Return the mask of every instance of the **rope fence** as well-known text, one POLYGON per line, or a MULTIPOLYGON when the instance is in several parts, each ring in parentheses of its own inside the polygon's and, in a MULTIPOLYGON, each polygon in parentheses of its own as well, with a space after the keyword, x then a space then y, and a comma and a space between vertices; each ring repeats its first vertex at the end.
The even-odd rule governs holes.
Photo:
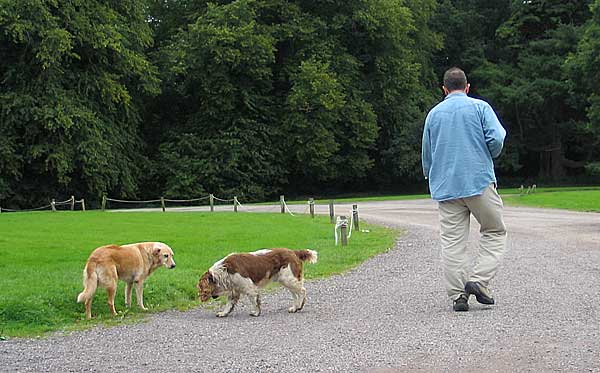
POLYGON ((156 199, 142 200, 125 200, 113 198, 103 195, 101 205, 102 212, 108 209, 115 209, 115 205, 124 204, 128 206, 128 209, 131 209, 131 205, 137 205, 136 207, 140 209, 156 207, 160 207, 164 213, 167 209, 167 207, 171 208, 176 207, 172 204, 176 204, 179 209, 192 208, 196 209, 202 206, 210 206, 210 211, 214 211, 216 206, 232 206, 234 212, 238 212, 238 207, 242 206, 235 195, 232 199, 226 199, 217 197, 210 193, 209 195, 196 198, 184 199, 174 199, 162 197, 156 199), (171 204, 171 206, 167 206, 167 204, 171 204))
MULTIPOLYGON (((358 211, 358 205, 353 203, 352 208, 349 212, 349 220, 346 215, 336 215, 335 212, 334 201, 330 200, 328 205, 329 209, 330 223, 335 224, 334 229, 334 234, 335 246, 341 241, 341 246, 346 246, 352 235, 353 230, 360 230, 359 216, 358 211)), ((316 204, 313 198, 309 198, 303 212, 300 213, 296 212, 296 214, 306 215, 308 212, 312 218, 314 218, 315 212, 315 206, 316 204)), ((283 195, 280 196, 281 213, 287 213, 292 216, 297 216, 292 212, 283 195)), ((368 229, 363 232, 368 233, 368 229)))
POLYGON ((58 211, 57 207, 64 206, 69 206, 71 211, 74 211, 76 207, 76 204, 80 204, 82 212, 86 210, 85 205, 85 199, 76 200, 74 196, 68 199, 63 201, 57 201, 53 198, 49 204, 38 207, 31 208, 25 209, 13 209, 2 207, 0 205, 0 213, 5 212, 27 212, 40 211, 44 210, 49 209, 54 212, 58 211))
MULTIPOLYGON (((297 211, 294 213, 285 199, 284 195, 280 196, 280 205, 254 205, 250 206, 242 205, 236 196, 229 199, 217 197, 212 194, 207 196, 189 199, 170 199, 162 197, 158 199, 144 200, 123 200, 111 198, 103 196, 102 207, 102 211, 107 210, 107 206, 108 202, 131 204, 155 204, 157 208, 159 203, 164 213, 167 209, 166 203, 198 203, 208 200, 208 205, 204 204, 199 204, 188 206, 191 210, 197 211, 198 207, 209 207, 210 211, 214 212, 217 206, 227 206, 237 213, 239 209, 246 212, 273 212, 279 209, 281 214, 288 214, 292 216, 306 215, 309 214, 314 219, 316 202, 311 197, 304 206, 303 211, 297 211)), ((353 230, 360 230, 359 225, 358 206, 354 204, 348 215, 335 215, 334 206, 334 200, 329 200, 329 209, 330 223, 334 224, 334 235, 335 245, 341 243, 342 247, 348 245, 348 241, 352 236, 353 230)), ((181 206, 177 208, 181 211, 181 206)))
MULTIPOLYGON (((237 213, 239 209, 248 212, 273 212, 279 209, 280 213, 294 216, 310 214, 311 218, 314 218, 316 204, 313 198, 309 199, 304 207, 303 211, 294 213, 286 201, 284 195, 280 195, 280 203, 271 205, 255 205, 249 206, 241 204, 236 196, 230 199, 222 198, 209 194, 209 195, 196 198, 184 199, 174 199, 161 197, 156 199, 142 200, 128 200, 113 198, 103 195, 100 210, 105 211, 109 209, 109 204, 123 204, 127 206, 138 205, 140 209, 156 208, 160 207, 164 213, 167 209, 167 204, 177 204, 186 206, 177 206, 178 210, 185 211, 187 207, 190 211, 197 211, 199 207, 208 207, 212 213, 216 207, 227 207, 237 213)), ((329 211, 330 223, 334 225, 334 234, 335 246, 340 242, 342 246, 346 246, 352 235, 353 230, 359 230, 358 206, 354 204, 348 215, 335 215, 334 200, 329 200, 329 211)), ((27 212, 47 210, 55 212, 61 210, 75 210, 78 203, 81 207, 82 212, 86 210, 84 198, 78 200, 72 195, 70 199, 59 201, 53 199, 47 205, 26 209, 13 209, 0 207, 0 212, 27 212)))

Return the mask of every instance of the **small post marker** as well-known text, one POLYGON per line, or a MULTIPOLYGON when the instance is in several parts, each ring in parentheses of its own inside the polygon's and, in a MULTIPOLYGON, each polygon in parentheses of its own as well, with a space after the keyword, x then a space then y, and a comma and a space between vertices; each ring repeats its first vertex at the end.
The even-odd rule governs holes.
POLYGON ((237 214, 238 210, 238 203, 237 196, 233 196, 235 197, 232 199, 234 199, 233 204, 234 202, 234 212, 236 212, 237 214))
POLYGON ((81 201, 82 207, 82 211, 86 211, 85 202, 85 201, 82 197, 81 201))
POLYGON ((359 220, 358 209, 357 204, 354 204, 352 208, 353 218, 353 223, 354 227, 356 230, 360 230, 359 225, 359 220))
POLYGON ((72 194, 71 199, 71 211, 73 211, 75 206, 75 198, 72 194))
POLYGON ((347 231, 348 225, 346 216, 340 216, 340 218, 342 221, 340 226, 341 244, 343 246, 347 246, 348 242, 347 238, 347 231))
POLYGON ((53 212, 57 212, 56 211, 55 203, 56 205, 55 199, 52 199, 51 202, 51 207, 53 212))
POLYGON ((310 198, 309 201, 309 207, 311 218, 314 218, 314 198, 310 198))
POLYGON ((214 212, 214 196, 211 192, 211 194, 209 194, 210 207, 210 211, 213 212, 214 212))
POLYGON ((160 199, 162 211, 164 212, 166 211, 165 200, 164 202, 164 197, 161 196, 160 199))
POLYGON ((331 224, 335 223, 334 216, 334 202, 335 201, 331 200, 329 202, 329 208, 330 222, 331 224))
POLYGON ((280 195, 280 199, 281 213, 284 214, 285 212, 285 202, 284 195, 280 195))

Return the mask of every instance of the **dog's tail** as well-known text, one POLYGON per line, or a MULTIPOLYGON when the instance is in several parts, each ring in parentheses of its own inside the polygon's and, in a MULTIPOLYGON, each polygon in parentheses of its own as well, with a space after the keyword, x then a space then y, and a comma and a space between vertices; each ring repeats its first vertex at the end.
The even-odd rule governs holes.
POLYGON ((312 264, 317 263, 318 257, 318 253, 315 251, 310 249, 307 249, 303 250, 295 250, 294 252, 298 258, 299 259, 304 262, 305 261, 307 261, 312 264))
POLYGON ((96 267, 95 263, 87 263, 83 271, 83 282, 84 290, 79 294, 77 298, 77 302, 80 303, 84 302, 92 297, 95 292, 97 288, 98 282, 98 277, 96 271, 96 267))

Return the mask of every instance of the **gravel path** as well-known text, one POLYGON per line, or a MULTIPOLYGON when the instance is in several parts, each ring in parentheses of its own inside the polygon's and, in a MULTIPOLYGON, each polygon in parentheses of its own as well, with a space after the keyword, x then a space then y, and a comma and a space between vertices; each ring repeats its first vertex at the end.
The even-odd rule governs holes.
MULTIPOLYGON (((374 222, 407 229, 394 249, 372 259, 345 275, 306 283, 310 300, 299 314, 287 314, 288 294, 284 291, 264 295, 262 317, 252 319, 243 305, 226 319, 217 319, 212 311, 199 308, 186 312, 173 311, 152 315, 147 322, 107 329, 100 327, 87 331, 35 340, 17 339, 0 342, 0 371, 201 371, 205 372, 354 371, 390 372, 399 370, 434 371, 600 371, 600 318, 598 302, 600 279, 600 214, 524 208, 506 208, 505 217, 509 233, 508 250, 501 270, 492 285, 497 302, 496 306, 482 306, 471 300, 471 311, 454 314, 442 288, 436 207, 431 201, 416 201, 360 203, 360 216, 374 222)), ((473 223, 472 242, 476 239, 478 225, 473 223)))

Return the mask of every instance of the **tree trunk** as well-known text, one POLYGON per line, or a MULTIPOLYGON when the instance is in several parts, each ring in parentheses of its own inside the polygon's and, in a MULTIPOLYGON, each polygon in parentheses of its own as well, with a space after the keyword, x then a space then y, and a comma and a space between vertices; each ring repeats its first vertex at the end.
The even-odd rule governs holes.
POLYGON ((555 147, 550 153, 551 173, 552 179, 557 180, 565 176, 565 169, 563 165, 563 159, 562 148, 559 143, 559 145, 555 147))
POLYGON ((563 162, 564 158, 562 152, 562 148, 561 144, 554 144, 551 148, 544 150, 540 151, 540 157, 539 178, 549 178, 555 180, 557 180, 565 176, 565 168, 563 162))
MULTIPOLYGON (((551 142, 546 149, 542 149, 540 167, 540 176, 554 180, 558 180, 565 176, 565 169, 563 163, 564 155, 562 145, 562 138, 559 127, 559 126, 555 124, 551 126, 551 142)), ((553 123, 549 119, 546 123, 553 123)))

